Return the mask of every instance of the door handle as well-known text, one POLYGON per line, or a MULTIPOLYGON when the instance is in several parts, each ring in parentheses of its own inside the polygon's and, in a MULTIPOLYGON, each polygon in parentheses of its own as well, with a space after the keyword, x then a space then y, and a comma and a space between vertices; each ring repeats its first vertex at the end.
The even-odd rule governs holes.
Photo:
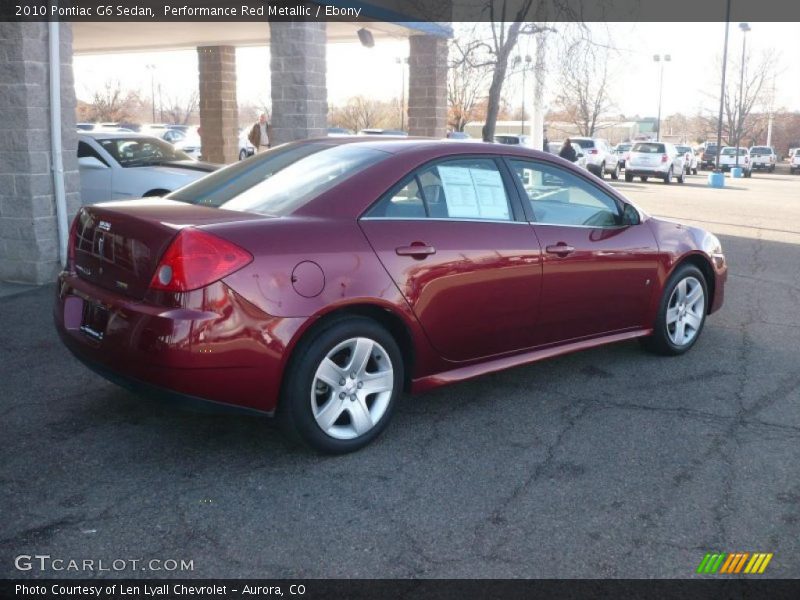
POLYGON ((435 248, 423 242, 416 241, 407 246, 403 246, 396 248, 396 254, 399 256, 410 256, 416 259, 421 260, 428 256, 436 253, 435 248))
POLYGON ((565 257, 575 251, 575 247, 567 245, 563 243, 560 243, 556 245, 550 245, 546 247, 546 252, 551 254, 555 254, 561 257, 565 257))

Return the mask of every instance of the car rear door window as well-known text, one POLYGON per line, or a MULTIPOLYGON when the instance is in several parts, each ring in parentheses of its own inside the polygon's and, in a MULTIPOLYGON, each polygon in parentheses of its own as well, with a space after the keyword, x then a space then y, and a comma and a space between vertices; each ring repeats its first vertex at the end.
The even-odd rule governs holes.
POLYGON ((495 162, 487 157, 446 161, 424 168, 415 174, 403 185, 380 200, 367 214, 367 218, 422 218, 509 221, 514 220, 509 197, 501 174, 495 162))
POLYGON ((518 160, 509 160, 511 169, 524 189, 529 201, 535 221, 539 224, 571 226, 614 227, 621 225, 622 219, 620 207, 616 200, 582 178, 559 167, 534 161, 518 160))

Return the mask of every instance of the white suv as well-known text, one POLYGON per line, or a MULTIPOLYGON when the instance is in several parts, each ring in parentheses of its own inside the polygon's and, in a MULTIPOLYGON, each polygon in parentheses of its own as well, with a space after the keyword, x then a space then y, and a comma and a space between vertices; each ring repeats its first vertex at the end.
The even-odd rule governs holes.
POLYGON ((586 156, 586 169, 602 179, 607 172, 615 180, 619 178, 620 170, 619 159, 606 140, 598 138, 578 137, 570 137, 571 144, 580 146, 586 156))
POLYGON ((656 177, 662 179, 667 184, 672 182, 673 176, 680 184, 685 182, 685 157, 683 153, 679 152, 673 144, 662 142, 636 142, 630 152, 625 171, 625 182, 631 182, 636 175, 644 182, 650 177, 656 177))
POLYGON ((772 173, 775 169, 777 157, 773 148, 769 146, 754 146, 750 148, 750 156, 753 169, 765 169, 772 173))
POLYGON ((800 149, 793 149, 793 153, 790 158, 790 173, 793 174, 800 172, 800 149))

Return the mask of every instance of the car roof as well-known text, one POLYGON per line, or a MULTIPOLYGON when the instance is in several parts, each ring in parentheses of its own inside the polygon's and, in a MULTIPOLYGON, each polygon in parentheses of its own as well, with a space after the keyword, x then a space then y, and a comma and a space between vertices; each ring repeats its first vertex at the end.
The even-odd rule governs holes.
POLYGON ((101 138, 108 139, 122 138, 127 139, 160 139, 154 136, 135 132, 105 131, 83 131, 78 135, 95 139, 101 138))

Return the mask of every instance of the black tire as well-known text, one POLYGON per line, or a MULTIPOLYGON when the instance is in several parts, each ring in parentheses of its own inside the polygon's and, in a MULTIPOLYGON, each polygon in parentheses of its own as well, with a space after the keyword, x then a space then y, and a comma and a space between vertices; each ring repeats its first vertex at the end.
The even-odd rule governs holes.
POLYGON ((668 172, 663 176, 663 182, 668 185, 672 183, 673 169, 671 165, 670 168, 668 172))
POLYGON ((239 161, 242 161, 249 157, 248 156, 247 152, 245 149, 241 149, 239 155, 239 161))
POLYGON ((604 179, 605 177, 605 162, 602 162, 600 166, 597 175, 600 179, 604 179))
POLYGON ((641 182, 647 182, 648 180, 648 176, 641 176, 640 179, 641 182))
POLYGON ((615 169, 611 174, 611 179, 614 180, 618 180, 620 175, 620 167, 618 162, 615 167, 615 169))
POLYGON ((768 170, 770 173, 774 172, 775 168, 775 165, 771 165, 768 170))
POLYGON ((693 175, 697 175, 698 174, 698 170, 699 169, 695 168, 691 170, 693 175))
POLYGON ((702 272, 695 265, 684 263, 675 270, 666 283, 660 300, 652 335, 640 339, 640 343, 646 350, 660 355, 675 356, 685 353, 694 345, 701 334, 707 315, 709 298, 708 293, 708 285, 702 272), (669 303, 675 289, 680 282, 690 276, 700 282, 703 292, 703 313, 701 321, 696 333, 688 343, 681 345, 675 344, 670 337, 667 322, 667 312, 669 303))
POLYGON ((632 182, 634 178, 634 176, 626 171, 625 176, 625 181, 628 182, 632 182))
POLYGON ((686 174, 682 171, 681 170, 681 174, 677 179, 677 180, 679 184, 683 184, 685 181, 686 174))
MULTIPOLYGON (((375 321, 362 317, 345 317, 331 323, 300 341, 286 370, 287 374, 277 412, 278 419, 285 432, 292 438, 302 442, 318 452, 329 454, 342 454, 355 451, 370 443, 385 429, 392 417, 397 400, 402 391, 404 378, 404 366, 401 351, 391 334, 375 321), (378 344, 386 353, 391 361, 393 384, 388 405, 376 423, 366 432, 351 439, 338 439, 325 432, 316 421, 312 407, 312 387, 315 383, 317 369, 330 352, 338 345, 353 338, 366 338, 378 344)), ((333 393, 329 402, 335 401, 337 397, 333 393)), ((346 419, 350 419, 348 411, 346 419)))

